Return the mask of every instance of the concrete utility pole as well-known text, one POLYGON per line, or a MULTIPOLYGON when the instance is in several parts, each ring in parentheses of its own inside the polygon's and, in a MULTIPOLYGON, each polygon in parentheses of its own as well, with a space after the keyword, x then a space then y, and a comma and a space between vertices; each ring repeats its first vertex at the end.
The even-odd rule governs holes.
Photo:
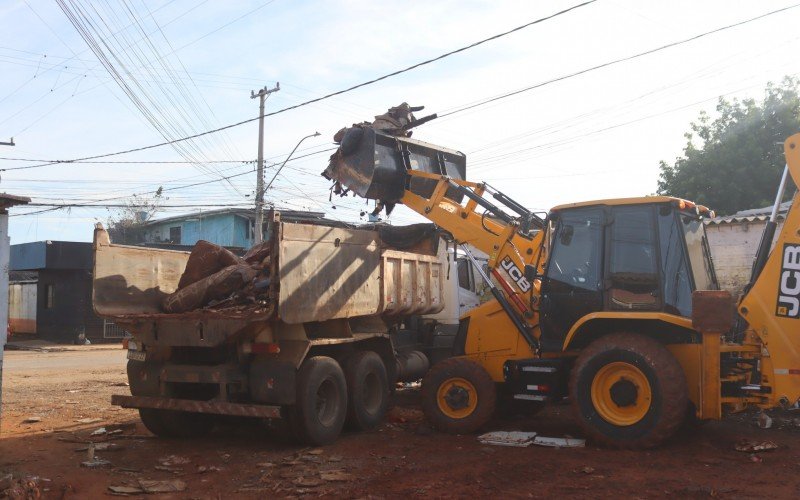
POLYGON ((272 93, 280 90, 279 82, 276 82, 275 88, 269 90, 266 86, 257 93, 251 90, 251 99, 260 98, 259 127, 258 152, 257 167, 257 175, 255 203, 255 227, 254 244, 263 242, 263 219, 264 191, 263 144, 265 99, 272 93))

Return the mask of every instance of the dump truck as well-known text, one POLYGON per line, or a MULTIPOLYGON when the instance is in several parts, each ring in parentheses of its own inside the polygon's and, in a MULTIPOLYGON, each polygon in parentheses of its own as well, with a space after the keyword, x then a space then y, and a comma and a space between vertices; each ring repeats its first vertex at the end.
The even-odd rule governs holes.
POLYGON ((488 254, 487 271, 475 266, 491 284, 494 299, 462 315, 452 357, 435 364, 422 381, 422 398, 425 415, 437 429, 452 433, 474 432, 486 424, 500 402, 522 404, 531 415, 548 403, 568 399, 579 427, 595 442, 615 448, 642 449, 660 445, 688 420, 720 419, 724 411, 797 406, 800 396, 800 205, 797 193, 773 249, 774 217, 788 187, 800 185, 800 133, 785 140, 786 164, 773 215, 754 264, 751 283, 738 302, 718 287, 703 223, 714 211, 687 200, 662 196, 587 201, 559 206, 537 215, 487 183, 466 180, 452 166, 467 164, 462 153, 409 138, 403 128, 391 130, 359 123, 338 133, 340 145, 323 175, 334 181, 334 190, 377 200, 379 208, 402 204, 440 226, 471 256, 469 245, 488 254))
POLYGON ((212 306, 169 314, 164 308, 175 308, 178 285, 188 277, 189 252, 113 244, 102 225, 95 228, 93 302, 96 313, 130 332, 127 371, 131 395, 113 395, 112 404, 137 409, 145 426, 158 436, 193 437, 209 432, 221 416, 283 419, 298 440, 319 446, 334 441, 345 424, 351 429, 369 429, 377 426, 387 409, 389 395, 397 381, 418 381, 429 368, 429 357, 437 360, 450 352, 457 327, 434 319, 459 295, 474 294, 474 290, 459 290, 458 281, 449 277, 458 264, 449 260, 445 245, 429 225, 402 227, 381 225, 362 228, 330 221, 294 223, 280 221, 280 212, 273 212, 266 248, 266 279, 247 277, 256 287, 263 286, 263 298, 226 307, 225 299, 212 306))

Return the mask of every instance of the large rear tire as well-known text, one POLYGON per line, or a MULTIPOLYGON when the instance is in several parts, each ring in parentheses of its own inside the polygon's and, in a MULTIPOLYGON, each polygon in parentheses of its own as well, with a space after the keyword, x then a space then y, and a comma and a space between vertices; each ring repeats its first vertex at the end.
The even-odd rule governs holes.
POLYGON ((423 410, 430 423, 438 430, 452 434, 468 434, 476 431, 485 425, 493 415, 497 399, 497 393, 495 383, 483 367, 477 363, 466 358, 449 358, 434 365, 422 381, 422 398, 423 410))
POLYGON ((334 442, 343 428, 347 411, 347 386, 342 369, 332 357, 317 356, 305 360, 298 371, 296 401, 290 412, 290 423, 298 440, 311 445, 325 445, 334 442))
POLYGON ((578 423, 591 440, 606 446, 623 449, 644 449, 657 446, 672 436, 684 422, 688 400, 688 391, 684 373, 676 358, 660 343, 643 335, 631 333, 614 333, 596 340, 583 350, 577 359, 571 373, 569 388, 571 403, 578 423))
POLYGON ((360 430, 371 430, 379 425, 387 411, 389 399, 389 385, 385 366, 379 355, 372 351, 362 351, 354 354, 346 360, 344 370, 348 393, 348 407, 346 423, 349 429, 360 430))

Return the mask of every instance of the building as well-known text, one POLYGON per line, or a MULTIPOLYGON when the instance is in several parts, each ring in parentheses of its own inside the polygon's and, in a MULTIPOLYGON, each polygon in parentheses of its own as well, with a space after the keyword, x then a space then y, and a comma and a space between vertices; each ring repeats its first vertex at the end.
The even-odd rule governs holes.
MULTIPOLYGON (((199 240, 205 240, 223 246, 235 249, 246 249, 252 246, 254 241, 255 213, 253 209, 234 208, 230 209, 213 210, 153 220, 144 223, 142 230, 142 244, 192 246, 199 240)), ((321 212, 289 211, 280 211, 281 221, 298 221, 321 220, 325 214, 321 212)), ((265 222, 264 235, 269 234, 269 224, 265 222)), ((265 215, 265 221, 270 218, 265 215)))
POLYGON ((94 314, 92 303, 92 284, 93 252, 91 243, 58 241, 41 241, 11 246, 9 271, 10 275, 9 292, 10 316, 9 323, 14 333, 35 333, 40 338, 62 343, 73 343, 85 338, 94 342, 109 337, 105 323, 94 314))
MULTIPOLYGON (((741 211, 731 216, 719 217, 707 220, 705 229, 714 262, 715 271, 721 288, 729 291, 737 298, 749 281, 754 258, 758 248, 766 223, 769 219, 773 206, 763 208, 741 211)), ((791 204, 790 200, 780 206, 776 239, 781 230, 786 214, 791 204)))

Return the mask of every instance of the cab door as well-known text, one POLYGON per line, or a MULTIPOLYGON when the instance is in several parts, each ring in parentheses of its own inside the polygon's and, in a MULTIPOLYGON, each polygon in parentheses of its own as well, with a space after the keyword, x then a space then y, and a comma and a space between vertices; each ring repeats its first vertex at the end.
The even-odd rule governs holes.
POLYGON ((541 346, 544 351, 560 351, 567 334, 576 321, 587 314, 603 310, 603 289, 602 291, 604 234, 603 227, 604 213, 602 207, 589 207, 561 211, 557 216, 553 230, 551 251, 542 285, 541 304, 540 308, 541 346))

